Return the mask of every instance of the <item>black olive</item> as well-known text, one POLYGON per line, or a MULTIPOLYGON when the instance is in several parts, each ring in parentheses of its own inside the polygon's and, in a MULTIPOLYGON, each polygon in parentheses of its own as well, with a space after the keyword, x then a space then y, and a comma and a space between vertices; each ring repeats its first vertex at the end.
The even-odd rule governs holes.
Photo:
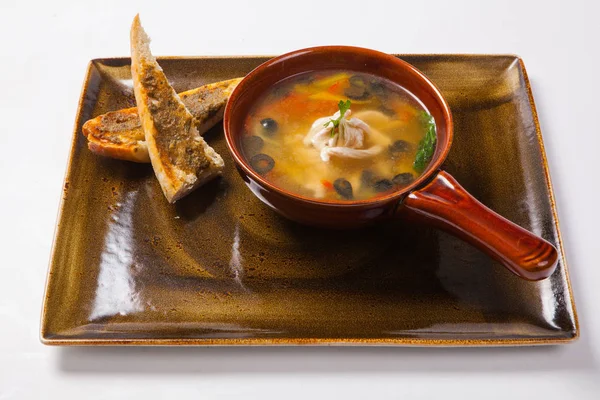
POLYGON ((385 115, 392 118, 396 117, 396 113, 394 110, 383 105, 378 108, 384 115, 385 115))
POLYGON ((273 159, 269 156, 265 154, 261 153, 253 156, 250 160, 250 164, 254 170, 258 173, 262 175, 267 173, 273 169, 275 163, 273 159))
POLYGON ((258 136, 253 135, 251 136, 244 136, 242 141, 243 147, 247 155, 254 155, 260 152, 264 146, 264 142, 262 138, 258 136))
POLYGON ((367 186, 369 187, 373 186, 376 180, 376 178, 373 172, 369 170, 363 170, 362 174, 361 175, 361 183, 363 186, 367 186))
POLYGON ((392 157, 396 158, 407 152, 411 151, 413 145, 403 140, 398 140, 389 146, 389 151, 392 157))
POLYGON ((380 176, 376 176, 372 171, 368 170, 364 170, 361 175, 361 184, 365 186, 373 188, 377 192, 385 192, 390 190, 394 188, 394 183, 389 179, 383 178, 380 176))
POLYGON ((407 186, 414 181, 414 177, 412 173, 408 172, 404 173, 401 173, 396 175, 392 180, 393 183, 398 186, 402 187, 407 186))
POLYGON ((351 86, 344 90, 344 95, 349 98, 353 100, 362 100, 366 99, 370 97, 370 93, 369 92, 365 87, 351 86))
POLYGON ((377 180, 374 184, 374 189, 378 192, 385 192, 392 189, 394 185, 393 184, 391 180, 387 179, 379 179, 381 180, 377 180))
POLYGON ((364 88, 368 85, 367 84, 365 80, 362 76, 356 75, 354 75, 350 77, 349 81, 352 86, 354 86, 364 88))
POLYGON ((266 135, 270 136, 274 135, 277 131, 278 129, 278 125, 276 121, 274 119, 270 118, 266 118, 260 121, 260 123, 263 131, 266 135))
POLYGON ((312 75, 314 74, 304 74, 296 78, 296 82, 304 84, 309 84, 315 81, 315 76, 312 75))
POLYGON ((353 197, 353 191, 351 183, 347 180, 342 178, 339 178, 334 181, 333 185, 336 191, 342 198, 347 199, 352 199, 353 197))
POLYGON ((379 97, 387 97, 387 88, 385 84, 377 80, 374 80, 369 83, 369 88, 372 93, 379 97))
POLYGON ((285 97, 291 93, 292 92, 291 88, 290 88, 286 86, 276 86, 272 91, 273 96, 276 98, 281 98, 285 97))

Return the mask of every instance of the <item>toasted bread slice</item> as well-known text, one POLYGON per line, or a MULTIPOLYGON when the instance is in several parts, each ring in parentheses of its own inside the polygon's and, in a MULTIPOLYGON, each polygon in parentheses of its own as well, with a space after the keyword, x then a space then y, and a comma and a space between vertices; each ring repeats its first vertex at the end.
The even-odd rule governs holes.
MULTIPOLYGON (((137 107, 109 112, 89 120, 83 125, 82 131, 88 140, 88 147, 92 152, 104 156, 142 163, 149 163, 150 159, 139 117, 137 107)), ((186 107, 195 118, 196 127, 201 135, 210 129, 222 119, 225 106, 230 94, 243 78, 236 78, 206 85, 178 94, 186 107)))
POLYGON ((197 130, 193 117, 170 84, 149 48, 149 38, 143 29, 137 14, 132 24, 130 36, 131 44, 132 72, 134 92, 151 163, 158 180, 168 201, 172 203, 189 193, 196 188, 221 173, 224 165, 222 158, 206 143, 197 130))

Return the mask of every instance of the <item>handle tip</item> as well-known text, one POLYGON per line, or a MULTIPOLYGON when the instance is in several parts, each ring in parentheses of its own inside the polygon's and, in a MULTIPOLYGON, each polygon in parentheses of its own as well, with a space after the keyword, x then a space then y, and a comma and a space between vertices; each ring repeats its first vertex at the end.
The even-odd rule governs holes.
POLYGON ((536 281, 548 278, 552 275, 556 268, 558 263, 558 251, 553 245, 546 241, 535 237, 530 245, 536 244, 536 247, 520 260, 519 265, 514 266, 513 272, 518 275, 530 281, 536 281))

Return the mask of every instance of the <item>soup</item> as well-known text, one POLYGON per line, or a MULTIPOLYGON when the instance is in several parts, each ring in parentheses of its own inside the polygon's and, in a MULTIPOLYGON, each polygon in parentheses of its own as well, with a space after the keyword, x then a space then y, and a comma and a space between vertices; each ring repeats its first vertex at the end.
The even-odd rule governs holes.
POLYGON ((279 82, 256 100, 244 123, 245 132, 241 142, 243 155, 254 170, 276 186, 302 196, 325 201, 351 201, 368 199, 386 195, 409 185, 423 172, 433 155, 436 140, 435 123, 422 103, 407 90, 388 80, 372 75, 347 71, 322 71, 300 74, 279 82))

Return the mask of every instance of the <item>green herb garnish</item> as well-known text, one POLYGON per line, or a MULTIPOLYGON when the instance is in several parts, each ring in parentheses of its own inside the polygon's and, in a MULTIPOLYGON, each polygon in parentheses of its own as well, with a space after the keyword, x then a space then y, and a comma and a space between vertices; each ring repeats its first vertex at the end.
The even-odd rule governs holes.
POLYGON ((431 160, 434 152, 437 138, 436 133, 435 121, 431 115, 425 111, 420 113, 419 118, 426 130, 424 138, 419 142, 415 159, 413 166, 414 170, 420 173, 425 169, 431 160))
POLYGON ((334 136, 337 129, 338 129, 340 122, 344 116, 346 112, 350 109, 351 103, 350 99, 345 102, 341 99, 338 104, 338 107, 340 112, 340 116, 336 119, 331 119, 324 124, 324 127, 327 127, 330 123, 334 126, 333 127, 331 131, 331 136, 334 136))

